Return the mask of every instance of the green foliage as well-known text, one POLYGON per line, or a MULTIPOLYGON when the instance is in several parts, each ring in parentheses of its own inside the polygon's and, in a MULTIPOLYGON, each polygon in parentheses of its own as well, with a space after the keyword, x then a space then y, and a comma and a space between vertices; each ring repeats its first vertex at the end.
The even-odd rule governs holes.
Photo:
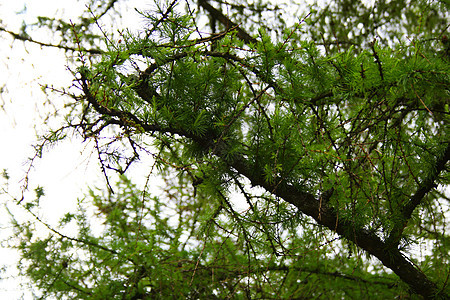
MULTIPOLYGON (((95 143, 102 170, 107 179, 108 189, 93 189, 79 204, 79 212, 67 214, 60 221, 61 229, 52 228, 49 237, 36 237, 34 224, 16 224, 19 250, 22 254, 21 270, 45 296, 87 299, 209 298, 315 298, 386 299, 448 296, 448 242, 447 225, 450 139, 448 106, 450 79, 448 56, 436 44, 448 26, 444 23, 445 5, 425 2, 378 1, 373 8, 355 1, 335 1, 323 9, 314 4, 305 19, 289 28, 279 19, 277 31, 245 17, 249 14, 254 17, 271 7, 258 2, 251 5, 230 4, 230 18, 240 14, 242 25, 235 26, 218 10, 211 9, 204 0, 197 2, 214 20, 221 23, 225 32, 204 37, 190 6, 184 14, 171 3, 159 6, 158 13, 141 12, 150 26, 141 33, 121 31, 120 41, 108 38, 102 55, 88 59, 82 51, 74 77, 81 94, 69 94, 76 102, 66 118, 79 121, 68 126, 95 143), (157 197, 153 186, 137 187, 123 174, 141 155, 151 155, 155 162, 153 167, 164 181, 163 193, 157 197), (76 224, 75 238, 62 233, 64 228, 76 224), (242 31, 246 25, 256 39, 249 42, 242 31), (117 171, 121 175, 113 188, 110 170, 117 171), (101 221, 101 233, 92 232, 94 221, 101 221), (414 249, 430 245, 426 254, 418 255, 414 249), (409 42, 399 42, 404 31, 412 36, 409 42), (377 31, 382 23, 384 32, 377 31)), ((39 203, 26 201, 25 206, 30 210, 39 203)), ((50 142, 62 135, 50 133, 50 142)), ((36 189, 37 200, 43 195, 43 190, 36 189)))
MULTIPOLYGON (((267 232, 256 223, 266 218, 272 222, 280 222, 279 215, 255 215, 256 211, 240 216, 227 207, 222 207, 212 214, 210 200, 199 196, 196 200, 187 192, 190 188, 179 183, 175 188, 166 191, 166 196, 159 198, 146 196, 123 175, 115 186, 116 194, 105 194, 103 190, 91 190, 90 195, 80 201, 78 212, 66 215, 62 220, 62 227, 53 231, 51 235, 45 238, 34 237, 35 227, 32 223, 17 225, 17 235, 22 237, 17 249, 22 252, 21 272, 31 278, 44 293, 42 297, 90 299, 100 299, 173 298, 216 298, 230 293, 237 297, 279 297, 283 298, 308 297, 341 290, 342 296, 363 297, 377 295, 377 289, 384 288, 393 296, 400 292, 393 286, 395 279, 378 280, 379 275, 365 273, 356 265, 341 265, 339 255, 324 261, 320 258, 328 253, 323 243, 333 243, 324 236, 317 236, 317 230, 307 225, 306 232, 293 236, 283 245, 290 255, 277 259, 266 251, 276 239, 277 232, 267 232), (77 226, 78 237, 69 237, 63 233, 70 224, 77 226), (201 210, 210 216, 203 221, 205 227, 199 229, 198 224, 201 210), (92 202, 96 208, 95 215, 90 217, 84 207, 92 202), (102 232, 95 234, 91 230, 94 223, 102 222, 102 232), (356 282, 366 291, 350 287, 356 282), (180 193, 178 198, 171 197, 176 193, 180 193), (229 218, 236 219, 235 223, 229 222, 229 218)), ((380 297, 387 295, 385 290, 380 297)), ((359 258, 360 265, 365 263, 359 258)))

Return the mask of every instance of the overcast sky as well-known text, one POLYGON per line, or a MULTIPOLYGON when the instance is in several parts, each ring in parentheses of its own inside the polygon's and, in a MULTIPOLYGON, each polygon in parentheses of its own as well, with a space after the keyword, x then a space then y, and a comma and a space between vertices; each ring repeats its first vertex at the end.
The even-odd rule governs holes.
MULTIPOLYGON (((8 34, 0 31, 0 85, 3 91, 0 100, 0 138, 2 146, 0 148, 0 172, 5 168, 10 176, 9 192, 15 197, 20 195, 20 189, 27 167, 27 158, 33 155, 32 144, 36 143, 36 132, 42 132, 42 117, 45 112, 44 104, 47 98, 41 89, 41 85, 51 83, 56 87, 71 86, 72 77, 66 68, 66 59, 62 51, 13 40, 8 34)), ((41 202, 42 218, 53 225, 65 212, 75 209, 76 199, 82 196, 88 185, 101 185, 103 180, 99 175, 97 163, 92 154, 92 145, 78 141, 67 140, 47 153, 36 165, 31 174, 30 190, 40 185, 45 188, 45 195, 41 202)), ((24 20, 29 23, 35 22, 37 16, 62 17, 68 20, 79 15, 85 7, 85 1, 64 0, 14 1, 0 0, 0 26, 14 32, 18 32, 24 20)), ((6 212, 5 206, 20 219, 29 218, 7 195, 0 195, 0 237, 2 241, 12 233, 9 227, 9 217, 6 212)), ((13 269, 9 268, 6 272, 0 273, 0 299, 19 299, 24 291, 14 277, 13 269)), ((14 266, 17 256, 13 251, 5 248, 5 242, 0 249, 0 266, 14 266)), ((132 9, 127 12, 131 17, 122 21, 128 25, 135 28, 143 22, 132 9)), ((153 1, 127 1, 127 4, 139 4, 139 8, 148 8, 153 1)), ((36 33, 31 36, 37 40, 47 41, 48 37, 36 33)), ((62 100, 56 95, 49 95, 55 101, 62 100)), ((26 294, 24 299, 29 299, 30 295, 26 294)))

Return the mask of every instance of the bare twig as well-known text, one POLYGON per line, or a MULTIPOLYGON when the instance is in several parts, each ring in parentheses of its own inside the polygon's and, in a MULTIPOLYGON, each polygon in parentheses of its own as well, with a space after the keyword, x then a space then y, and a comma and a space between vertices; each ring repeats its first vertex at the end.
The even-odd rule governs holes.
POLYGON ((104 53, 102 50, 98 49, 88 49, 76 47, 72 47, 64 45, 58 44, 53 44, 39 41, 35 40, 28 36, 10 31, 0 26, 0 30, 9 34, 15 39, 20 40, 25 42, 29 42, 42 46, 46 47, 50 47, 62 49, 68 51, 82 51, 91 54, 100 54, 104 53))

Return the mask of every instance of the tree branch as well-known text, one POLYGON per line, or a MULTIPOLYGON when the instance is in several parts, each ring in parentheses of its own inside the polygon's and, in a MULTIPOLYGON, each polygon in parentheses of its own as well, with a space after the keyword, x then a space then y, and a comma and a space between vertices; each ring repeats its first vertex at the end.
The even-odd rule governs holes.
POLYGON ((105 53, 102 50, 98 49, 83 49, 85 48, 80 49, 77 47, 72 47, 63 45, 59 45, 42 42, 35 40, 28 36, 10 31, 0 26, 0 30, 9 34, 15 39, 20 40, 25 42, 29 42, 42 46, 46 47, 50 47, 62 49, 68 51, 72 51, 76 52, 81 50, 82 51, 91 54, 101 54, 105 53))
MULTIPOLYGON (((230 156, 229 146, 226 141, 218 136, 212 129, 200 136, 189 132, 183 128, 173 127, 169 125, 164 128, 156 124, 148 124, 128 111, 121 111, 102 106, 90 92, 87 75, 82 74, 81 84, 87 100, 99 113, 112 117, 117 124, 124 126, 132 126, 136 123, 147 132, 151 133, 158 132, 162 134, 176 134, 191 139, 204 149, 212 152, 243 176, 247 177, 254 186, 260 186, 274 195, 297 207, 301 212, 311 217, 319 224, 337 233, 380 260, 384 266, 389 268, 411 287, 414 292, 428 298, 434 297, 438 290, 436 284, 427 278, 425 274, 417 268, 396 248, 391 247, 373 232, 369 231, 349 220, 338 218, 337 212, 326 204, 326 200, 322 202, 311 193, 304 191, 302 187, 290 184, 280 178, 276 178, 275 183, 268 183, 261 171, 245 159, 244 154, 234 153, 230 156)), ((445 163, 449 160, 450 150, 448 146, 447 149, 441 158, 437 161, 436 170, 430 178, 426 180, 411 199, 411 203, 403 208, 403 213, 406 217, 410 217, 411 213, 420 203, 425 194, 430 191, 441 170, 445 168, 445 163)), ((179 52, 161 62, 152 64, 141 74, 140 80, 149 79, 154 71, 164 64, 181 59, 189 56, 189 52, 179 52)), ((219 57, 246 64, 244 60, 230 53, 224 53, 205 51, 203 55, 219 57)), ((276 83, 266 79, 266 83, 282 95, 283 91, 276 83)), ((255 67, 245 66, 258 77, 262 76, 255 67)), ((321 98, 330 97, 332 93, 326 93, 318 96, 314 102, 321 98)))
POLYGON ((231 28, 236 28, 236 32, 237 36, 247 44, 252 44, 250 43, 256 44, 257 40, 251 36, 245 31, 241 29, 238 25, 233 22, 226 16, 221 12, 212 6, 208 3, 208 0, 199 0, 198 2, 199 6, 200 6, 210 13, 212 17, 220 22, 224 25, 227 30, 231 28))
MULTIPOLYGON (((378 258, 384 265, 392 270, 418 294, 422 295, 427 299, 435 296, 437 291, 437 287, 435 283, 428 279, 424 273, 418 269, 397 249, 388 249, 387 244, 374 234, 363 228, 355 228, 354 223, 348 220, 338 218, 336 212, 332 209, 323 204, 311 194, 303 191, 298 187, 286 183, 280 180, 275 180, 276 185, 267 183, 262 174, 246 163, 243 157, 235 156, 235 159, 228 164, 249 179, 253 185, 257 185, 262 187, 273 194, 296 206, 301 212, 315 219, 318 224, 322 225, 344 237, 348 240, 353 242, 370 254, 378 258)), ((225 153, 217 152, 216 154, 226 160, 225 153)), ((225 147, 216 147, 219 149, 225 147)))
MULTIPOLYGON (((436 284, 429 280, 423 272, 415 267, 412 263, 403 256, 399 249, 392 249, 374 233, 362 228, 355 227, 353 222, 338 217, 335 211, 324 203, 320 204, 319 200, 312 194, 304 191, 299 187, 287 183, 280 178, 273 184, 267 182, 260 170, 247 163, 243 155, 235 153, 231 159, 228 153, 228 145, 221 139, 215 141, 209 137, 217 135, 213 133, 197 136, 182 129, 176 128, 163 128, 157 125, 147 124, 131 113, 119 111, 101 106, 90 92, 86 78, 82 76, 81 84, 87 99, 99 113, 115 117, 116 123, 125 126, 130 126, 129 119, 138 124, 147 131, 151 133, 158 132, 163 134, 174 133, 191 139, 206 149, 211 149, 215 155, 224 160, 231 167, 250 180, 253 186, 261 186, 269 192, 295 206, 303 213, 311 217, 319 224, 337 233, 379 259, 384 265, 392 270, 418 294, 428 298, 435 296, 437 289, 436 284)), ((414 199, 431 188, 432 183, 427 182, 414 199)), ((448 160, 448 148, 443 159, 438 161, 443 162, 448 160)), ((408 211, 412 208, 407 207, 408 211)))
POLYGON ((428 177, 424 179, 418 188, 416 192, 404 206, 400 210, 402 221, 399 221, 393 229, 387 239, 387 243, 392 246, 397 246, 406 225, 416 207, 420 205, 425 195, 429 193, 432 189, 436 187, 436 181, 450 159, 450 143, 448 143, 446 148, 442 155, 436 159, 436 161, 428 177))

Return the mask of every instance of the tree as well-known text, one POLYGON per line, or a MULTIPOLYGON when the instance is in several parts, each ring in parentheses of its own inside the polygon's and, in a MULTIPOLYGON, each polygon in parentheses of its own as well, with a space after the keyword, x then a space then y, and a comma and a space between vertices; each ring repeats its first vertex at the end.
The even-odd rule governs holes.
MULTIPOLYGON (((48 238, 37 237, 32 223, 15 223, 22 259, 20 267, 23 275, 30 277, 43 297, 108 299, 181 298, 381 298, 448 298, 448 195, 450 146, 449 141, 449 65, 446 16, 447 4, 438 2, 381 1, 373 6, 351 1, 337 1, 323 8, 314 5, 305 10, 298 22, 289 27, 280 15, 281 7, 258 2, 245 4, 199 0, 194 4, 175 0, 158 6, 158 12, 140 12, 150 25, 140 32, 107 33, 98 22, 116 3, 112 0, 75 25, 42 18, 43 24, 63 31, 60 47, 78 56, 72 70, 76 92, 63 91, 71 100, 65 124, 44 136, 38 151, 72 133, 94 143, 107 185, 105 189, 92 188, 90 194, 79 201, 79 212, 66 214, 60 225, 77 224, 78 236, 70 236, 51 226, 48 238), (151 184, 138 188, 127 171, 131 165, 147 154, 155 160, 148 173, 156 171, 165 181, 162 195, 151 195, 151 184), (88 208, 93 205, 103 225, 101 234, 93 233, 88 208), (209 17, 210 34, 201 26, 204 15, 209 17), (87 34, 96 23, 103 36, 87 34), (247 206, 245 211, 236 208, 239 201, 247 206), (112 171, 121 175, 114 181, 112 171)), ((37 206, 32 200, 18 200, 33 214, 37 206)), ((19 39, 37 42, 27 36, 13 33, 19 39)))

